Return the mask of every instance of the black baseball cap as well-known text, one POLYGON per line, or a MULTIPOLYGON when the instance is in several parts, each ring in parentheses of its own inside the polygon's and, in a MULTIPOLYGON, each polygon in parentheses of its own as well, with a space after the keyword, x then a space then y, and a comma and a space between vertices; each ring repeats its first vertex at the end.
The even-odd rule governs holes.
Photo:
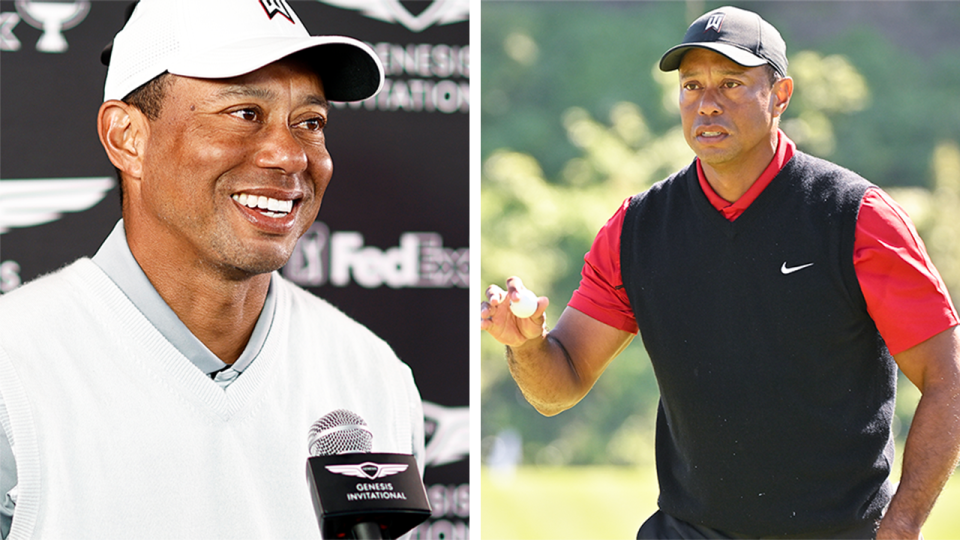
POLYGON ((725 6, 704 14, 690 25, 681 44, 669 49, 661 58, 659 66, 662 71, 678 70, 683 55, 692 48, 701 48, 711 50, 723 55, 739 65, 753 67, 770 64, 779 75, 786 76, 788 63, 786 53, 786 45, 779 32, 756 13, 733 7, 725 6))

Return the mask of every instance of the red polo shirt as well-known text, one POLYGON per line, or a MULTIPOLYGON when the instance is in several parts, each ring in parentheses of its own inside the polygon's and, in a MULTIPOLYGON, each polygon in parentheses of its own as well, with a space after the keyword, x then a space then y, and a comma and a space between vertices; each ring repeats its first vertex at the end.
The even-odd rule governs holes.
MULTIPOLYGON (((875 322, 891 353, 897 354, 957 324, 960 320, 941 277, 929 258, 924 245, 908 216, 899 205, 880 189, 872 188, 867 190, 861 203, 855 234, 853 261, 856 274, 866 301, 868 312, 875 322)), ((575 291, 568 305, 607 325, 636 334, 638 328, 620 277, 620 235, 629 198, 600 231, 586 256, 579 288, 575 291)), ((716 194, 705 178, 699 158, 696 163, 701 188, 713 206, 730 221, 737 219, 757 198, 795 153, 796 145, 781 131, 774 158, 755 183, 737 201, 730 203, 716 194)))

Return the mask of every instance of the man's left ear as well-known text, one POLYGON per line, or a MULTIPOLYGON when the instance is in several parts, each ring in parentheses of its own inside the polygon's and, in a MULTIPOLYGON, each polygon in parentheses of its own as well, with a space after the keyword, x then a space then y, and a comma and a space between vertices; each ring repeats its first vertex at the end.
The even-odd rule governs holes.
POLYGON ((146 118, 135 106, 116 100, 110 100, 101 105, 98 117, 98 131, 101 142, 111 162, 126 175, 134 179, 139 179, 142 173, 144 140, 149 130, 146 118))
POLYGON ((784 113, 788 106, 794 89, 793 80, 791 77, 785 77, 775 82, 772 90, 773 110, 773 117, 779 117, 784 113))

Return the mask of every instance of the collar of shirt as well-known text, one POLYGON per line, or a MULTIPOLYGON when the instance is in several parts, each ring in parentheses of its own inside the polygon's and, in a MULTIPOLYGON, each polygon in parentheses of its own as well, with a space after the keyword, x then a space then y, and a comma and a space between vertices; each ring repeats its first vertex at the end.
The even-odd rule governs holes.
POLYGON ((743 195, 733 203, 729 202, 717 195, 706 179, 700 160, 696 160, 699 185, 713 207, 720 211, 728 221, 734 221, 748 208, 772 181, 784 166, 793 156, 796 150, 796 144, 778 129, 778 142, 774 157, 761 175, 743 195))
POLYGON ((261 350, 274 316, 276 300, 275 288, 272 280, 262 310, 253 332, 241 356, 231 365, 226 364, 215 355, 195 336, 190 331, 160 296, 140 267, 129 248, 126 238, 122 220, 120 220, 92 259, 169 342, 202 371, 212 377, 224 388, 252 363, 261 350))

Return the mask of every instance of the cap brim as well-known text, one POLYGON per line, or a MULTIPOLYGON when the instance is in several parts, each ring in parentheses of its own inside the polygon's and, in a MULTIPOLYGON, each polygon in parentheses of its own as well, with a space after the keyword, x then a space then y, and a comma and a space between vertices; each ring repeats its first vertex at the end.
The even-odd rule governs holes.
POLYGON ((313 36, 306 38, 279 37, 273 38, 256 38, 176 60, 166 70, 177 75, 202 78, 228 78, 246 74, 293 54, 303 52, 316 70, 323 84, 326 98, 331 101, 358 101, 366 99, 378 93, 384 83, 384 70, 376 53, 363 42, 344 36, 313 36))
POLYGON ((728 58, 732 61, 740 65, 748 67, 757 67, 769 63, 769 62, 741 48, 720 42, 703 42, 701 43, 687 43, 676 46, 667 51, 662 57, 659 64, 661 70, 667 72, 677 70, 685 53, 694 48, 698 48, 710 50, 718 53, 728 58))

